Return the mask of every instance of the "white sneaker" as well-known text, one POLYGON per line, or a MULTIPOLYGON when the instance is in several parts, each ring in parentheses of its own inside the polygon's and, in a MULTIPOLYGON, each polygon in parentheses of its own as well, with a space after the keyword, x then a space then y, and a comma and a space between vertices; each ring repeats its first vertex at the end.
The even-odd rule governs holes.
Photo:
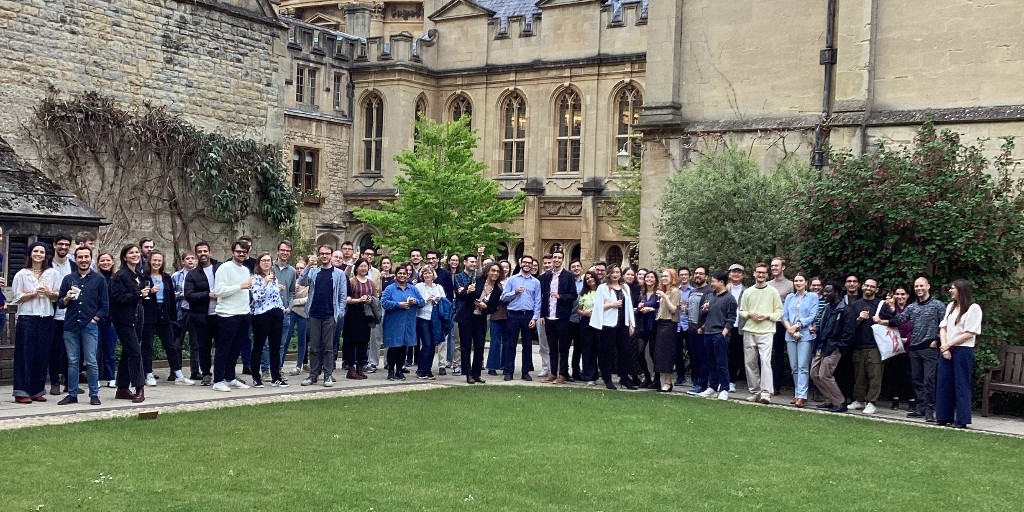
POLYGON ((752 394, 745 400, 749 402, 755 403, 760 401, 760 394, 752 394))
POLYGON ((332 377, 328 376, 324 381, 323 386, 326 387, 333 387, 334 383, 334 381, 332 377))
POLYGON ((227 382, 221 381, 213 384, 212 389, 216 391, 225 392, 230 392, 231 390, 227 382))
POLYGON ((876 411, 875 405, 869 402, 864 406, 863 410, 863 414, 874 414, 876 411))
POLYGON ((548 376, 550 374, 548 370, 542 370, 541 372, 536 375, 536 377, 540 378, 544 378, 548 376))
POLYGON ((707 398, 711 397, 717 393, 715 390, 709 387, 710 388, 707 388, 702 392, 697 395, 701 397, 707 398))
POLYGON ((240 389, 248 389, 251 387, 237 379, 234 379, 228 383, 229 386, 233 388, 240 389))
POLYGON ((864 405, 858 401, 855 401, 848 405, 848 410, 859 410, 864 408, 864 405))
POLYGON ((718 395, 718 400, 729 400, 729 395, 728 391, 727 391, 722 390, 718 395))
POLYGON ((734 383, 730 383, 729 385, 728 392, 731 393, 735 393, 736 391, 736 387, 734 383))
POLYGON ((195 381, 191 379, 182 377, 180 378, 176 378, 174 382, 175 385, 184 386, 191 386, 195 385, 195 381))
POLYGON ((114 380, 110 380, 109 382, 108 380, 107 387, 109 388, 116 389, 116 381, 114 380))
POLYGON ((146 386, 156 386, 157 382, 154 375, 151 373, 147 375, 145 383, 146 386))
POLYGON ((299 367, 297 367, 295 368, 289 372, 289 375, 294 376, 299 375, 301 372, 301 368, 299 367))
POLYGON ((306 378, 308 379, 304 379, 300 384, 302 386, 309 386, 315 383, 311 378, 306 378))

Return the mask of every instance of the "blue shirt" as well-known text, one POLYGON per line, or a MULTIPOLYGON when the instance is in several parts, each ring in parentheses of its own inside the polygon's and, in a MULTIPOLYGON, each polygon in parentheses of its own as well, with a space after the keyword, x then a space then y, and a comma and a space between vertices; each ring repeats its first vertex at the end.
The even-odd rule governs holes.
POLYGON ((509 311, 533 311, 533 320, 540 320, 541 296, 539 280, 531 275, 524 275, 520 273, 509 278, 506 283, 505 287, 501 296, 501 300, 509 303, 508 308, 509 311), (517 293, 516 289, 521 286, 525 288, 522 293, 517 293))
POLYGON ((57 303, 58 308, 66 308, 64 324, 64 331, 79 332, 96 317, 101 321, 109 319, 109 299, 107 281, 100 273, 91 271, 83 277, 77 270, 64 277, 59 291, 57 303), (78 297, 65 305, 64 298, 73 286, 77 286, 80 290, 78 297))
POLYGON ((330 291, 333 287, 332 272, 328 271, 321 271, 316 275, 314 288, 323 292, 314 294, 307 306, 307 313, 309 317, 319 319, 328 319, 332 317, 334 312, 331 302, 331 295, 330 291))
MULTIPOLYGON (((677 328, 677 332, 684 332, 688 330, 689 322, 688 314, 683 314, 680 309, 679 321, 677 328)), ((680 289, 680 295, 681 299, 680 304, 680 308, 682 304, 687 304, 690 294, 694 287, 687 285, 688 287, 680 289)))

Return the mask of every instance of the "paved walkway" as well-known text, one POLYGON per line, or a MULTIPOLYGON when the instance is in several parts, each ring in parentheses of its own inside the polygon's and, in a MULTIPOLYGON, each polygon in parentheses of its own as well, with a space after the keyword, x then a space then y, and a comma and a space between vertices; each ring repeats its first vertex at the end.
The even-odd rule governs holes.
MULTIPOLYGON (((89 406, 87 394, 79 395, 80 403, 58 407, 61 396, 47 396, 48 402, 25 405, 14 403, 10 385, 0 387, 0 430, 130 416, 149 411, 176 412, 265 403, 432 389, 454 386, 467 386, 463 376, 439 376, 433 381, 418 380, 412 372, 405 381, 388 381, 383 371, 372 374, 366 380, 347 380, 343 371, 338 371, 335 377, 341 377, 332 388, 323 388, 322 383, 307 387, 300 386, 303 375, 289 377, 290 386, 286 388, 267 387, 262 389, 233 390, 227 393, 214 391, 209 387, 195 386, 176 386, 161 379, 156 386, 146 388, 146 402, 134 404, 126 400, 113 400, 114 390, 103 386, 100 393, 102 406, 89 406)), ((1024 419, 998 416, 982 417, 976 411, 969 432, 1006 435, 1024 437, 1024 419)), ((919 425, 923 427, 940 428, 922 421, 906 419, 906 410, 894 411, 889 409, 887 403, 882 403, 875 415, 868 416, 858 412, 845 413, 846 417, 919 425)), ((501 376, 482 375, 488 385, 553 386, 540 383, 534 372, 534 382, 521 381, 518 372, 514 381, 504 382, 501 376)), ((788 405, 792 396, 784 394, 773 398, 773 406, 781 406, 796 413, 833 414, 816 410, 813 402, 808 402, 808 408, 798 409, 788 405)), ((751 407, 767 407, 746 402, 747 393, 741 388, 729 396, 732 401, 751 407)), ((671 395, 680 399, 703 400, 686 394, 683 389, 677 387, 671 395)), ((540 368, 539 354, 534 353, 534 366, 540 368)), ((583 387, 581 383, 568 383, 562 386, 583 387)), ((626 391, 622 393, 653 393, 653 391, 626 391)), ((156 369, 159 375, 166 376, 166 369, 156 369)), ((290 362, 285 367, 292 367, 294 363, 290 362)), ((595 389, 604 390, 599 384, 595 389)))

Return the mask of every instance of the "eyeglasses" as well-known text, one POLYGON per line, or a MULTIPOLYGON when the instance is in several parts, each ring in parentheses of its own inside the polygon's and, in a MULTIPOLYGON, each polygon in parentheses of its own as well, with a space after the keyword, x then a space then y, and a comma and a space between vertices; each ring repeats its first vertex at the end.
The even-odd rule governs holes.
POLYGON ((234 250, 233 252, 236 254, 246 254, 249 252, 246 250, 234 250))
POLYGON ((320 251, 319 256, 331 256, 331 253, 327 252, 321 252, 320 251))

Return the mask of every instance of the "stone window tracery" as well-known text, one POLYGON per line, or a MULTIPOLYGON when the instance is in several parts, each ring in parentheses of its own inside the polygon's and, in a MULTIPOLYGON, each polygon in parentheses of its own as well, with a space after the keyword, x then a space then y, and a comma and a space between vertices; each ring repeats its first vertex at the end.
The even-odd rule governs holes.
POLYGON ((556 137, 557 147, 557 173, 580 173, 582 117, 580 95, 574 90, 569 89, 561 94, 558 101, 557 133, 556 137))
POLYGON ((383 159, 382 155, 384 118, 384 107, 382 98, 376 94, 371 94, 364 102, 364 131, 363 135, 364 155, 363 167, 367 173, 381 174, 383 159))
POLYGON ((634 127, 638 121, 640 112, 643 102, 643 97, 638 88, 631 84, 622 88, 617 96, 616 143, 616 153, 623 149, 627 150, 633 158, 640 158, 641 152, 641 147, 638 134, 634 131, 634 127))
POLYGON ((502 171, 507 174, 516 173, 520 174, 525 172, 526 115, 526 102, 519 93, 511 93, 505 100, 503 106, 503 125, 501 142, 503 154, 503 160, 502 171))

